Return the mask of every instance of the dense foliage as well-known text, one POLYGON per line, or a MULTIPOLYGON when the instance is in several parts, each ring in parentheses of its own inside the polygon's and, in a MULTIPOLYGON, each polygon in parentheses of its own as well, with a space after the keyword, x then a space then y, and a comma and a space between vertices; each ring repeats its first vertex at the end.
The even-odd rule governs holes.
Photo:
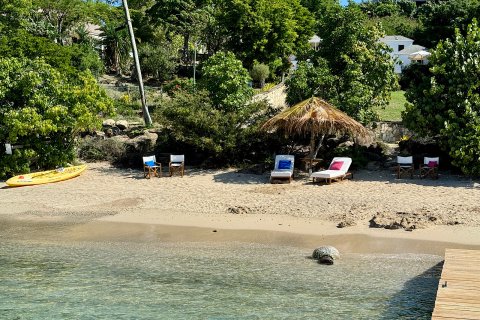
POLYGON ((374 119, 375 115, 371 108, 385 107, 388 103, 391 91, 396 88, 397 83, 393 68, 393 62, 388 54, 388 47, 377 40, 383 35, 377 28, 365 23, 366 17, 358 7, 353 6, 345 8, 337 7, 323 13, 323 22, 318 26, 317 34, 323 39, 315 59, 301 64, 288 82, 287 99, 291 105, 314 95, 327 100, 354 118, 366 122, 374 119))
POLYGON ((429 136, 440 136, 452 159, 453 164, 461 168, 464 173, 472 175, 480 175, 480 74, 480 31, 476 21, 468 27, 467 34, 464 38, 458 29, 454 41, 449 40, 441 41, 433 52, 430 58, 430 71, 426 76, 420 77, 415 86, 411 85, 407 92, 407 99, 411 102, 403 115, 404 121, 407 126, 419 134, 429 136))
POLYGON ((272 115, 272 111, 268 105, 262 102, 249 104, 242 106, 241 110, 222 110, 214 107, 208 91, 198 90, 194 93, 183 90, 177 90, 172 97, 161 102, 162 106, 154 112, 154 119, 165 126, 165 131, 174 144, 183 146, 197 155, 202 155, 205 160, 212 159, 216 165, 233 164, 249 158, 252 152, 262 154, 267 153, 269 149, 268 144, 268 138, 258 128, 268 117, 272 115))
POLYGON ((2 146, 6 142, 23 147, 14 150, 14 155, 0 154, 0 178, 17 173, 29 171, 30 167, 51 168, 58 165, 63 165, 74 159, 74 140, 78 132, 93 128, 99 124, 101 114, 107 114, 111 112, 113 107, 112 102, 98 86, 92 75, 88 72, 79 72, 78 77, 75 82, 69 81, 58 71, 41 60, 33 60, 10 58, 1 58, 0 63, 0 142, 2 146))
POLYGON ((241 112, 243 107, 253 95, 253 91, 249 84, 251 78, 248 72, 242 65, 241 61, 237 60, 232 52, 219 52, 207 60, 203 65, 202 87, 208 90, 213 106, 218 109, 228 111, 236 111, 241 112))
MULTIPOLYGON (((162 89, 154 96, 170 95, 170 99, 161 99, 156 107, 158 124, 163 128, 169 128, 171 140, 189 145, 211 156, 230 157, 236 149, 266 148, 261 144, 247 143, 244 137, 252 138, 257 127, 253 115, 265 115, 267 106, 250 104, 253 92, 249 83, 262 86, 267 78, 272 84, 285 79, 288 89, 287 103, 293 104, 315 95, 324 98, 364 124, 376 118, 374 111, 387 106, 390 92, 396 88, 396 77, 386 47, 377 41, 383 35, 401 35, 414 39, 415 43, 431 49, 441 42, 432 59, 432 70, 424 66, 413 66, 404 71, 401 82, 414 106, 406 110, 405 122, 421 134, 443 136, 445 148, 451 151, 456 164, 473 174, 473 170, 465 169, 476 155, 476 73, 468 74, 461 66, 473 68, 467 58, 454 55, 452 46, 459 52, 467 52, 472 59, 476 50, 474 36, 468 35, 461 46, 460 36, 466 37, 468 23, 480 15, 480 0, 431 0, 418 7, 413 0, 369 0, 342 6, 335 0, 130 0, 129 5, 143 72, 149 83, 161 83, 162 89), (308 40, 315 34, 322 38, 317 51, 311 48, 308 40), (299 67, 293 72, 291 62, 295 55, 299 67), (204 119, 207 129, 198 124, 197 119, 204 119), (453 138, 447 139, 449 132, 461 133, 453 138), (194 65, 196 80, 192 81, 194 65)), ((67 107, 64 95, 68 87, 97 97, 91 74, 99 78, 103 72, 114 73, 122 80, 127 76, 134 81, 135 73, 123 8, 116 0, 0 0, 0 56, 13 65, 20 64, 18 70, 29 69, 28 59, 39 65, 40 78, 56 80, 49 85, 42 85, 39 91, 60 87, 52 92, 44 102, 67 107), (100 37, 92 37, 87 28, 91 23, 100 26, 103 33, 100 37)), ((54 161, 44 160, 37 149, 16 149, 12 157, 19 166, 28 165, 21 159, 34 159, 33 165, 50 166, 54 161)), ((13 121, 8 126, 17 125, 9 113, 21 107, 21 102, 8 87, 1 103, 2 121, 13 121)), ((119 102, 115 105, 130 115, 137 113, 137 101, 119 102)), ((57 133, 51 132, 32 144, 48 141, 43 148, 62 145, 56 140, 57 133)), ((100 109, 92 103, 89 107, 95 115, 100 109)), ((13 79, 0 79, 4 85, 13 79)), ((97 98, 102 106, 105 97, 97 98)), ((67 116, 65 125, 72 125, 67 116)), ((21 88, 30 82, 17 84, 21 88)), ((4 133, 3 139, 13 139, 4 133)), ((44 116, 42 107, 37 113, 44 116)), ((69 133, 70 140, 76 129, 69 133)))
POLYGON ((257 64, 254 64, 251 71, 250 70, 250 74, 252 78, 261 89, 265 86, 265 80, 269 77, 270 71, 268 65, 256 63, 257 64))
POLYGON ((309 38, 313 35, 313 27, 314 23, 313 16, 306 8, 301 5, 299 0, 220 0, 218 6, 218 14, 217 18, 224 41, 226 50, 233 51, 249 70, 255 61, 269 65, 271 72, 285 72, 289 66, 287 58, 298 50, 307 47, 309 38))

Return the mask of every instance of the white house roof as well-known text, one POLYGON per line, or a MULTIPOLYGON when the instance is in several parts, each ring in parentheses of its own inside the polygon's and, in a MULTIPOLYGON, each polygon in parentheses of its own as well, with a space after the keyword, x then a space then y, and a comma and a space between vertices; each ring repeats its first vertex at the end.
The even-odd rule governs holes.
POLYGON ((387 36, 380 38, 380 41, 411 41, 413 42, 415 40, 402 36, 398 35, 394 35, 392 36, 387 36))
POLYGON ((425 50, 426 48, 422 46, 418 45, 412 45, 405 48, 397 53, 399 55, 409 55, 416 52, 425 50))

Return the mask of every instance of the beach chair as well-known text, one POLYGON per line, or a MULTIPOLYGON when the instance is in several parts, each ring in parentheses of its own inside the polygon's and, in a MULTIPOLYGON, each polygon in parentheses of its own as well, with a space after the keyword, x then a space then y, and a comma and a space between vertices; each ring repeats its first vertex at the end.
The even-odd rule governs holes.
POLYGON ((161 163, 157 162, 156 159, 155 155, 151 156, 144 156, 143 158, 144 178, 151 178, 152 176, 161 177, 162 173, 162 168, 161 163))
POLYGON ((437 179, 438 177, 439 157, 424 157, 424 160, 422 165, 420 165, 420 178, 425 178, 429 176, 434 179, 437 179))
POLYGON ((184 174, 184 155, 172 155, 174 154, 170 155, 169 169, 169 173, 170 177, 176 172, 180 173, 183 178, 184 174))
POLYGON ((293 178, 294 168, 294 155, 277 155, 275 158, 275 165, 273 170, 270 175, 270 182, 272 183, 277 180, 286 180, 290 183, 293 178))
POLYGON ((352 162, 352 159, 348 157, 334 157, 328 169, 329 170, 323 170, 312 173, 311 177, 312 177, 314 183, 319 180, 323 180, 329 184, 334 180, 342 180, 346 178, 353 178, 353 174, 350 172, 348 172, 350 166, 352 162))
POLYGON ((395 168, 398 180, 402 175, 408 174, 410 178, 413 178, 414 171, 413 158, 412 156, 405 156, 407 157, 401 156, 397 156, 397 165, 395 168))

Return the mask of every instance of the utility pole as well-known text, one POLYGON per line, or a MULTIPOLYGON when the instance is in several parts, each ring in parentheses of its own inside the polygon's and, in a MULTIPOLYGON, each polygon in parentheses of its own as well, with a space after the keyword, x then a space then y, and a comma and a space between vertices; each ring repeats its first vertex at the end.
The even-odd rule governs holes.
POLYGON ((134 60, 137 73, 138 83, 141 97, 143 116, 146 126, 151 126, 152 122, 146 101, 145 93, 143 85, 143 81, 140 66, 136 44, 134 34, 128 7, 127 0, 123 0, 123 5, 126 17, 127 24, 130 36, 131 41, 134 60))

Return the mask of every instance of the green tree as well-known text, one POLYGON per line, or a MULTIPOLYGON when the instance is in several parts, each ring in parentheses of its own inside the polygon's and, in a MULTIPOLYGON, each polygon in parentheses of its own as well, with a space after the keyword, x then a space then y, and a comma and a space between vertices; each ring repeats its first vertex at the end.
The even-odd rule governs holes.
POLYGON ((147 12, 151 19, 151 21, 162 26, 166 30, 171 33, 183 36, 183 57, 185 61, 188 60, 189 52, 189 47, 190 37, 202 34, 207 24, 209 12, 208 7, 211 1, 207 0, 157 0, 155 3, 147 12))
POLYGON ((457 28, 455 39, 442 41, 436 47, 429 59, 431 74, 424 77, 419 81, 419 87, 411 85, 406 94, 408 101, 412 104, 407 104, 406 109, 402 116, 407 127, 420 135, 431 136, 440 136, 444 147, 452 158, 452 163, 460 168, 466 174, 480 176, 480 57, 480 32, 476 20, 467 29, 467 35, 463 36, 457 28))
POLYGON ((254 64, 250 73, 251 76, 254 81, 258 83, 259 87, 262 88, 265 86, 265 81, 268 77, 270 73, 269 67, 267 65, 263 64, 255 63, 257 64, 254 64))
POLYGON ((28 18, 30 13, 32 9, 32 5, 31 0, 0 0, 0 34, 4 34, 19 28, 25 28, 28 24, 28 18))
POLYGON ((244 107, 253 95, 253 89, 248 85, 251 80, 249 73, 242 65, 241 61, 237 60, 232 52, 219 52, 214 55, 204 62, 202 70, 202 77, 201 86, 209 91, 212 102, 215 108, 220 110, 241 112, 244 107))
POLYGON ((263 132, 259 131, 259 126, 271 116, 272 110, 266 103, 262 102, 245 105, 242 112, 222 110, 215 108, 210 98, 210 93, 205 90, 198 90, 194 93, 178 89, 171 98, 162 100, 161 107, 157 108, 153 116, 155 121, 159 123, 165 128, 166 136, 171 138, 174 145, 184 146, 203 159, 214 159, 215 165, 234 164, 243 161, 252 155, 253 151, 260 153, 268 149, 268 140, 263 132))
POLYGON ((368 21, 372 26, 380 24, 382 28, 386 35, 401 35, 410 38, 415 38, 417 34, 420 27, 419 22, 415 19, 399 15, 396 15, 379 18, 375 17, 368 20, 368 21))
POLYGON ((61 46, 46 38, 33 36, 24 30, 17 30, 7 35, 0 36, 0 56, 5 57, 11 57, 35 59, 36 58, 44 58, 45 62, 61 71, 66 77, 75 77, 78 70, 82 71, 86 70, 90 70, 93 74, 98 75, 103 71, 103 65, 97 52, 90 45, 80 45, 74 44, 70 46, 61 46))
POLYGON ((287 89, 287 102, 289 105, 293 105, 301 101, 303 101, 314 96, 323 97, 327 99, 326 97, 335 96, 336 85, 337 81, 336 77, 331 74, 327 61, 323 59, 319 59, 315 64, 311 62, 299 62, 297 69, 285 82, 287 89))
POLYGON ((157 44, 153 45, 149 43, 144 43, 139 45, 139 57, 142 68, 142 72, 146 75, 151 76, 161 81, 170 80, 175 72, 178 65, 175 47, 169 42, 165 42, 160 45, 157 44))
POLYGON ((324 13, 318 27, 317 33, 322 40, 316 59, 312 59, 311 64, 295 72, 293 76, 295 79, 297 72, 304 74, 297 78, 303 78, 307 81, 299 81, 295 88, 291 86, 298 80, 290 81, 286 99, 292 104, 299 102, 312 94, 325 99, 352 117, 363 122, 368 122, 375 118, 375 114, 371 109, 386 107, 389 101, 391 91, 397 87, 397 80, 393 67, 393 62, 388 53, 389 48, 378 40, 382 35, 381 31, 366 22, 367 18, 357 5, 352 4, 345 8, 338 6, 324 13), (305 94, 301 94, 302 87, 306 90, 305 94))
POLYGON ((467 27, 474 17, 479 17, 480 11, 480 2, 477 0, 457 0, 453 1, 429 1, 418 9, 418 18, 423 27, 415 36, 417 42, 428 47, 435 47, 440 40, 449 39, 453 40, 455 37, 455 29, 458 28, 465 35, 467 27))
POLYGON ((112 102, 99 87, 92 75, 88 72, 80 72, 75 82, 68 81, 61 73, 41 60, 33 60, 10 58, 0 58, 0 144, 7 142, 18 145, 23 145, 23 149, 15 149, 14 155, 0 154, 0 177, 27 171, 33 165, 39 168, 49 168, 72 161, 74 157, 74 140, 78 132, 95 128, 100 122, 99 114, 110 114, 114 108, 112 102))
POLYGON ((304 7, 300 4, 300 0, 221 0, 218 5, 219 9, 218 23, 221 25, 226 49, 235 53, 247 68, 251 68, 255 60, 269 65, 272 72, 283 71, 287 68, 287 57, 301 49, 307 47, 309 38, 313 35, 312 29, 314 24, 313 15, 304 7))
POLYGON ((61 44, 65 44, 69 42, 70 34, 79 23, 86 22, 88 21, 87 15, 89 7, 85 1, 81 0, 32 0, 34 6, 38 8, 37 13, 41 14, 46 21, 56 28, 56 40, 61 44))

